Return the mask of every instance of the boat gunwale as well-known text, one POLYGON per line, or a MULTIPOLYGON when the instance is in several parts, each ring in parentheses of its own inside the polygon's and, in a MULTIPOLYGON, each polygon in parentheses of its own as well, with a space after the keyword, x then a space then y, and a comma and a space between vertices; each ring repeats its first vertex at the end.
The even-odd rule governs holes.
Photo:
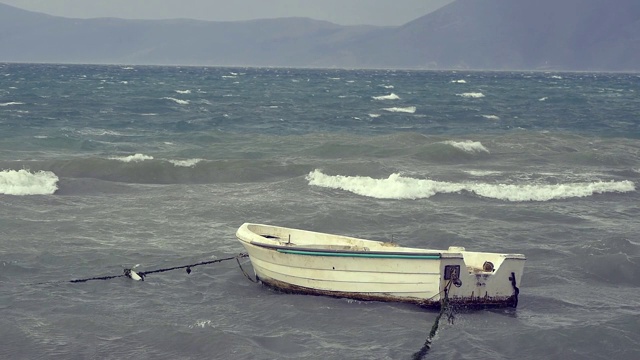
POLYGON ((301 255, 332 256, 355 256, 383 258, 385 257, 394 258, 419 259, 439 260, 443 257, 441 252, 408 252, 388 251, 354 250, 342 250, 318 248, 312 248, 288 245, 278 245, 259 242, 254 240, 249 243, 259 247, 275 250, 282 253, 285 253, 301 255))

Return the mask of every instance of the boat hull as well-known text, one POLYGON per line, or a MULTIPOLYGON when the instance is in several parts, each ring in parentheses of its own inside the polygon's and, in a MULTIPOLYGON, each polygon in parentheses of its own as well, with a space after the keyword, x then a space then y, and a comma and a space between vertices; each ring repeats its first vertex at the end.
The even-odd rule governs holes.
POLYGON ((238 229, 237 236, 249 255, 256 277, 264 284, 284 292, 339 297, 371 301, 389 301, 410 303, 428 307, 438 307, 446 296, 449 303, 469 307, 494 307, 517 306, 518 288, 524 264, 524 256, 486 253, 485 257, 499 263, 499 268, 480 272, 477 267, 471 267, 464 260, 481 258, 483 253, 467 253, 456 248, 452 251, 396 247, 386 243, 328 234, 257 224, 245 224, 238 229))

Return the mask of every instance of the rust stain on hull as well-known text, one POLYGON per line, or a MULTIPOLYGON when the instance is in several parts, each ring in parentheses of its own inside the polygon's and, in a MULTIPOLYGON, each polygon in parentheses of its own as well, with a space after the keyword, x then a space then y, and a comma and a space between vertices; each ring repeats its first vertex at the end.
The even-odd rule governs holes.
MULTIPOLYGON (((345 292, 322 290, 298 286, 271 279, 267 279, 257 278, 261 283, 271 288, 284 293, 334 297, 335 298, 346 298, 364 301, 395 302, 412 304, 431 309, 439 309, 441 304, 439 300, 433 300, 378 294, 345 292)), ((467 297, 460 297, 456 296, 449 298, 449 305, 459 308, 466 309, 480 309, 493 308, 516 307, 518 299, 514 296, 504 297, 489 297, 491 296, 477 297, 473 296, 467 297)))

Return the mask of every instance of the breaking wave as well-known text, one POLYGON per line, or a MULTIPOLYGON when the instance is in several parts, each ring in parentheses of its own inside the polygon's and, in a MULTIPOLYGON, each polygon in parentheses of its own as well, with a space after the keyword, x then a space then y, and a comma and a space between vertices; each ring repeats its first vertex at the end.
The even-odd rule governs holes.
POLYGON ((182 105, 188 105, 190 103, 189 100, 184 100, 178 99, 171 97, 164 97, 163 99, 174 101, 176 103, 182 105))
POLYGON ((395 100, 400 99, 400 97, 394 93, 392 93, 388 95, 376 96, 373 97, 374 100, 395 100))
POLYGON ((25 103, 19 102, 9 102, 5 103, 0 103, 0 107, 4 107, 14 105, 22 105, 25 103))
POLYGON ((348 191, 363 196, 381 199, 417 199, 428 198, 438 194, 445 194, 467 192, 475 194, 482 197, 513 202, 538 201, 546 201, 590 196, 603 193, 622 193, 635 191, 635 184, 630 181, 598 181, 586 183, 546 184, 503 184, 461 183, 438 181, 405 177, 396 173, 392 174, 386 179, 375 179, 370 177, 356 176, 327 175, 316 169, 307 175, 309 185, 348 191))
POLYGON ((47 195, 54 194, 58 188, 57 184, 59 179, 52 171, 43 171, 31 172, 22 168, 21 170, 6 170, 0 171, 0 194, 11 195, 47 195))
POLYGON ((456 94, 458 96, 468 98, 481 98, 486 96, 483 93, 479 92, 470 92, 466 93, 456 94))
POLYGON ((416 107, 415 106, 411 106, 409 107, 400 107, 384 108, 383 110, 391 112, 413 113, 417 112, 416 111, 416 107))
POLYGON ((169 160, 170 163, 177 167, 193 167, 198 163, 202 161, 204 159, 201 159, 197 158, 197 159, 177 160, 169 160))
POLYGON ((481 153, 479 152, 489 153, 489 150, 480 143, 475 141, 468 140, 466 141, 457 142, 455 141, 445 141, 444 143, 452 146, 456 148, 464 151, 468 153, 481 153))
POLYGON ((135 154, 133 155, 126 156, 120 157, 111 157, 108 159, 115 160, 116 160, 128 163, 133 162, 139 162, 147 160, 152 160, 153 158, 152 156, 141 154, 135 154))

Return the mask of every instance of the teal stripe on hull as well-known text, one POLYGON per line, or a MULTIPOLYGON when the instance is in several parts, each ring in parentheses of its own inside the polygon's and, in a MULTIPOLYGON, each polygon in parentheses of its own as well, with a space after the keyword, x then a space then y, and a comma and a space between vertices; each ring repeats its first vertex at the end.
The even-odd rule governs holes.
POLYGON ((407 259, 418 259, 439 260, 441 256, 437 255, 413 255, 391 254, 369 253, 347 253, 337 252, 305 251, 295 250, 277 249, 277 251, 281 253, 301 255, 316 256, 327 256, 350 257, 373 258, 384 258, 407 259))

